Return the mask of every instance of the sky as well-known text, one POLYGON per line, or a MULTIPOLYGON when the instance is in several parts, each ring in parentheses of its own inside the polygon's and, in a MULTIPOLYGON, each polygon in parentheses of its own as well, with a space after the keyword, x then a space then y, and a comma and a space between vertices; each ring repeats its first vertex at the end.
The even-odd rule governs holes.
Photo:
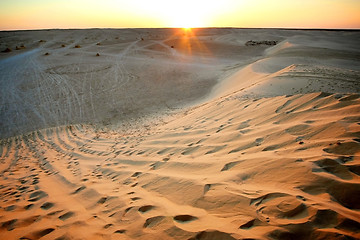
POLYGON ((196 27, 234 27, 257 28, 295 28, 360 29, 360 0, 179 0, 175 1, 171 0, 0 0, 0 30, 41 29, 64 28, 144 28, 167 27, 181 27, 185 28, 196 27))

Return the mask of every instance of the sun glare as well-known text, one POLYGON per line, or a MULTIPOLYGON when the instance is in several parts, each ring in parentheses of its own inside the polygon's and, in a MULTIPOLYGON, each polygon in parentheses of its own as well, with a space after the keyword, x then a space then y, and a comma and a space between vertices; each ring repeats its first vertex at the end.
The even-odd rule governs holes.
POLYGON ((223 2, 216 1, 210 0, 183 0, 170 5, 168 0, 154 0, 152 1, 141 1, 141 5, 139 1, 130 1, 133 5, 140 9, 142 9, 143 15, 149 15, 154 16, 158 19, 163 23, 165 27, 184 28, 189 28, 204 27, 209 26, 214 19, 214 16, 223 8, 224 2, 228 2, 230 0, 223 0, 223 2))
POLYGON ((174 27, 187 29, 197 27, 203 27, 204 25, 203 20, 203 16, 200 14, 194 12, 193 10, 188 9, 175 14, 170 15, 167 17, 169 22, 171 23, 171 27, 174 27))

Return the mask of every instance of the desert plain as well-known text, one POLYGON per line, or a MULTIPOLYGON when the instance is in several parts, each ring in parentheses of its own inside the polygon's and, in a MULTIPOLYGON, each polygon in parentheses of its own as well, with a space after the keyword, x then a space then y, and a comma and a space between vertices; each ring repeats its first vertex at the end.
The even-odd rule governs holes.
POLYGON ((157 239, 222 240, 247 239, 360 239, 360 31, 324 30, 205 28, 201 29, 100 29, 17 31, 0 32, 0 150, 0 239, 157 239))

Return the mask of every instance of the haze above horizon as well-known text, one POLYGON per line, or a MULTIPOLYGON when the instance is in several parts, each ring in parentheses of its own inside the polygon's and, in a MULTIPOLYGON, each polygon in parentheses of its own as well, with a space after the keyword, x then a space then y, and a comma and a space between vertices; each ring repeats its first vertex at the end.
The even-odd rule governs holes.
POLYGON ((44 0, 1 0, 0 5, 0 30, 19 30, 65 28, 145 28, 180 27, 184 28, 205 27, 233 27, 256 28, 313 28, 336 29, 360 29, 360 0, 320 0, 316 1, 304 0, 283 1, 279 0, 224 0, 220 1, 206 0, 186 0, 178 1, 152 0, 104 0, 100 1, 92 0, 54 0, 50 1, 44 0))

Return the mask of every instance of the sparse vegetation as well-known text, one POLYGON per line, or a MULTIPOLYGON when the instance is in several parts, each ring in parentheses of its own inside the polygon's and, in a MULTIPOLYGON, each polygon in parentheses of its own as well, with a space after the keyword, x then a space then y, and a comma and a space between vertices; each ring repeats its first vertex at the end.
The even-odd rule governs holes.
POLYGON ((7 53, 12 51, 10 48, 6 48, 6 49, 1 52, 7 53))
POLYGON ((98 54, 97 52, 96 56, 100 56, 99 52, 98 54))
POLYGON ((21 50, 27 48, 23 45, 19 46, 21 47, 18 46, 17 45, 15 49, 17 50, 21 50))
POLYGON ((249 41, 248 41, 244 44, 247 46, 265 45, 269 45, 270 46, 275 45, 279 42, 277 41, 255 41, 251 40, 249 41))

